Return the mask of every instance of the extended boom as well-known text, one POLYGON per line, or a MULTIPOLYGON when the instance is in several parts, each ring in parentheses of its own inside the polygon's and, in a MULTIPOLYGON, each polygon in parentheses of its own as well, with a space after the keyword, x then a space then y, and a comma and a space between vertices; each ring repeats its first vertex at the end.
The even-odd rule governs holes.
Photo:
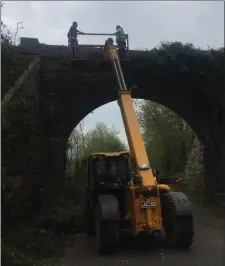
MULTIPOLYGON (((116 77, 119 88, 119 98, 118 103, 121 111, 129 146, 132 165, 135 172, 135 177, 139 179, 139 184, 135 184, 131 179, 129 190, 132 197, 131 205, 129 210, 129 214, 132 220, 133 231, 136 233, 147 229, 151 231, 162 231, 162 224, 161 209, 158 185, 151 169, 144 143, 134 108, 131 94, 131 90, 127 89, 117 50, 113 45, 109 45, 107 51, 116 77), (154 208, 148 208, 145 206, 151 206, 154 208)), ((167 186, 168 191, 171 190, 167 186)))

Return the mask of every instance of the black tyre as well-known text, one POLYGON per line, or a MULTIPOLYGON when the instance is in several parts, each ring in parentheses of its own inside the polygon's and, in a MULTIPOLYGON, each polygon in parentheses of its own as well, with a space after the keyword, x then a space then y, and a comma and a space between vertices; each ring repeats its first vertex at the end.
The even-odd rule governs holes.
POLYGON ((95 230, 94 230, 92 221, 86 221, 86 233, 87 235, 93 237, 91 236, 95 236, 95 230))
POLYGON ((179 248, 184 249, 188 248, 192 245, 193 241, 194 233, 194 226, 192 217, 184 217, 180 216, 182 217, 177 217, 176 221, 172 224, 166 224, 164 228, 165 230, 165 246, 169 248, 179 248))
POLYGON ((97 201, 95 215, 95 220, 96 242, 96 248, 99 253, 114 253, 118 251, 119 241, 119 205, 117 200, 115 196, 111 195, 100 195, 97 201))
POLYGON ((119 241, 119 235, 118 222, 116 221, 102 221, 98 220, 100 221, 96 221, 96 248, 98 252, 102 254, 109 253, 114 253, 118 251, 119 241))
POLYGON ((194 236, 194 225, 192 213, 190 204, 185 194, 180 192, 173 192, 162 195, 161 200, 163 218, 164 234, 164 243, 166 247, 179 248, 188 248, 192 245, 194 236))
POLYGON ((86 202, 85 211, 85 230, 87 235, 89 236, 93 236, 95 235, 94 224, 94 220, 93 215, 89 206, 88 202, 86 202))

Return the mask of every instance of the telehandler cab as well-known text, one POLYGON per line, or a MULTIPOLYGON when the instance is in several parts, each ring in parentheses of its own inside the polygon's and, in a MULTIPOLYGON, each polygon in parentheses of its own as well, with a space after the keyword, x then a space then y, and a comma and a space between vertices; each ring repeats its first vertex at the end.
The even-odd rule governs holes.
POLYGON ((192 244, 194 232, 194 227, 191 206, 185 194, 181 192, 171 192, 169 185, 159 184, 153 170, 150 165, 132 101, 131 90, 127 89, 116 48, 112 45, 108 45, 105 50, 109 59, 117 80, 119 97, 118 102, 121 112, 127 136, 130 152, 108 153, 96 153, 89 156, 87 161, 88 171, 88 181, 86 203, 86 210, 87 234, 96 234, 96 247, 99 252, 113 252, 118 249, 120 232, 124 229, 131 229, 133 235, 144 234, 163 236, 165 243, 170 246, 180 248, 188 248, 192 244))

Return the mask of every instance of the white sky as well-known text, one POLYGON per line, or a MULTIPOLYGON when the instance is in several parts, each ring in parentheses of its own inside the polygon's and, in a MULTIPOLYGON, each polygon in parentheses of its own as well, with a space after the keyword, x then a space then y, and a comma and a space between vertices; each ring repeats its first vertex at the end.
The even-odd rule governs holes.
MULTIPOLYGON (((150 49, 158 45, 163 41, 173 41, 190 42, 197 46, 204 48, 208 46, 213 47, 219 47, 224 46, 224 5, 223 1, 119 1, 43 1, 3 1, 4 5, 1 14, 1 18, 11 31, 15 32, 17 22, 22 21, 24 29, 19 30, 19 37, 34 37, 38 38, 40 42, 48 44, 67 45, 67 33, 70 26, 74 20, 78 22, 80 30, 84 32, 103 33, 111 33, 115 31, 116 25, 120 24, 129 35, 131 49, 140 48, 146 48, 150 49)), ((85 132, 93 127, 97 121, 101 121, 110 126, 115 125, 120 131, 122 139, 126 139, 121 117, 119 109, 116 103, 110 103, 95 110, 93 114, 89 114, 84 121, 85 132), (108 114, 112 114, 110 118, 108 114)), ((79 43, 104 43, 105 37, 85 36, 79 36, 79 43)))

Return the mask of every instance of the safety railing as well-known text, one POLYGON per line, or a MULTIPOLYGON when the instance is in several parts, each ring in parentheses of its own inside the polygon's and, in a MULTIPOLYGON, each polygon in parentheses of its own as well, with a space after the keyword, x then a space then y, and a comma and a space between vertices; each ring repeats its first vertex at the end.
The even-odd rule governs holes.
MULTIPOLYGON (((108 33, 81 33, 83 34, 79 33, 78 34, 78 35, 93 36, 116 36, 116 34, 108 33)), ((80 47, 95 47, 93 48, 100 47, 104 47, 104 45, 90 45, 84 44, 82 45, 82 44, 78 46, 80 47)), ((126 44, 128 51, 129 49, 129 36, 128 34, 124 34, 126 35, 126 44)))

